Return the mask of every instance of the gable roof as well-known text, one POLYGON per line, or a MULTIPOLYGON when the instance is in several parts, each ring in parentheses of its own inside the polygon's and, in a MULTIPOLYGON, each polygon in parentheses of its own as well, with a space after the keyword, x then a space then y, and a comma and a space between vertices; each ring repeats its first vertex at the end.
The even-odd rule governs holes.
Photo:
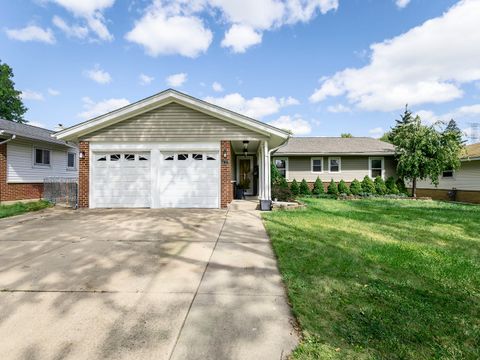
POLYGON ((12 121, 0 119, 0 134, 14 135, 18 137, 45 142, 61 145, 70 146, 69 144, 52 136, 55 132, 54 131, 26 124, 22 124, 12 121))
POLYGON ((476 144, 467 145, 465 148, 465 153, 466 153, 463 157, 462 155, 462 160, 467 160, 480 159, 480 143, 476 143, 476 144))
POLYGON ((218 106, 188 95, 172 89, 168 89, 159 93, 126 106, 70 127, 59 132, 55 136, 59 139, 74 139, 105 127, 165 105, 174 102, 178 103, 182 105, 249 129, 264 135, 276 137, 280 145, 290 134, 286 131, 218 106))
POLYGON ((373 138, 365 137, 342 138, 340 137, 291 137, 286 145, 282 147, 275 152, 276 155, 393 155, 395 152, 393 145, 373 138))

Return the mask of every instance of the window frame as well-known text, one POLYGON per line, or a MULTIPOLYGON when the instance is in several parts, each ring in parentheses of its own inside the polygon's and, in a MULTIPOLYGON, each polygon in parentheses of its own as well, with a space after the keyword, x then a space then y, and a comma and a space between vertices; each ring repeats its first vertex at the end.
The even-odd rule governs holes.
POLYGON ((455 179, 455 170, 446 170, 442 171, 442 173, 441 178, 444 179, 448 180, 453 179, 455 179), (444 174, 446 172, 450 172, 453 174, 450 176, 445 177, 444 174))
MULTIPOLYGON (((276 160, 281 160, 285 161, 285 179, 288 180, 289 170, 289 158, 287 157, 276 157, 272 160, 274 161, 274 165, 276 166, 276 160)), ((278 170, 278 167, 277 168, 278 170)))
POLYGON ((385 158, 383 157, 369 157, 369 176, 371 179, 375 179, 372 175, 372 170, 378 170, 378 168, 372 168, 372 161, 375 160, 381 160, 381 177, 384 181, 385 179, 385 158))
POLYGON ((67 170, 77 170, 77 153, 73 151, 68 151, 67 154, 67 170), (69 166, 69 156, 72 155, 74 156, 74 164, 71 168, 71 166, 69 166))
POLYGON ((311 173, 316 174, 320 174, 324 173, 324 162, 323 157, 311 157, 310 165, 311 171, 311 173), (321 171, 314 171, 314 161, 316 160, 320 160, 321 162, 321 171))
POLYGON ((338 156, 334 156, 332 157, 328 157, 328 173, 333 174, 337 174, 342 172, 341 159, 342 158, 338 156), (338 160, 338 164, 339 170, 337 171, 331 171, 331 160, 338 160))
MULTIPOLYGON (((47 167, 51 168, 52 166, 52 150, 47 148, 33 146, 33 167, 45 168, 47 167), (49 162, 48 164, 42 163, 37 163, 36 160, 36 154, 37 150, 39 150, 43 152, 48 151, 49 155, 49 162)), ((44 157, 44 153, 42 153, 42 160, 44 157)))

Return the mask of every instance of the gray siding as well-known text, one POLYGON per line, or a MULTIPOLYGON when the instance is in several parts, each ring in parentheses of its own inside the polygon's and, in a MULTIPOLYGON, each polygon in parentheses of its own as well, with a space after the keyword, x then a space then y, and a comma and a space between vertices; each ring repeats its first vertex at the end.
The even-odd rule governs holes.
POLYGON ((120 122, 89 134, 82 138, 82 140, 95 141, 148 141, 188 140, 195 141, 212 139, 225 140, 244 140, 265 139, 267 138, 251 130, 243 128, 223 120, 211 116, 175 103, 171 103, 164 106, 120 122))
MULTIPOLYGON (((77 178, 78 170, 67 170, 67 151, 78 151, 74 149, 69 150, 65 147, 41 142, 33 142, 26 140, 13 140, 7 144, 7 182, 12 183, 39 183, 43 182, 44 178, 52 176, 61 177, 77 178), (35 147, 51 150, 51 166, 34 166, 33 155, 33 151, 35 147)), ((77 155, 77 164, 78 162, 78 153, 77 155)))
POLYGON ((453 178, 440 178, 438 188, 429 181, 419 181, 416 186, 421 189, 440 189, 449 190, 453 188, 460 190, 480 191, 480 160, 476 160, 472 161, 465 161, 461 163, 460 169, 455 172, 453 178))
MULTIPOLYGON (((294 178, 298 181, 304 179, 309 182, 314 182, 318 176, 324 183, 332 180, 337 181, 343 180, 349 182, 353 181, 354 179, 361 180, 367 175, 369 175, 369 156, 340 156, 341 162, 341 172, 337 173, 328 173, 328 156, 323 156, 323 173, 312 173, 311 168, 311 161, 312 157, 300 156, 288 156, 287 176, 287 180, 291 182, 294 178)), ((393 157, 389 156, 385 156, 384 159, 385 179, 391 176, 395 176, 395 167, 393 157)), ((273 158, 283 158, 280 156, 276 156, 273 158)))

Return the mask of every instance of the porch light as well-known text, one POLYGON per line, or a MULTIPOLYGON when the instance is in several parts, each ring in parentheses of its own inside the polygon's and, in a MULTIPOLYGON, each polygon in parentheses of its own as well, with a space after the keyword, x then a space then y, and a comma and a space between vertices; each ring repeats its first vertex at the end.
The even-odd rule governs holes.
POLYGON ((224 147, 223 152, 223 158, 226 159, 227 157, 227 151, 224 147))
POLYGON ((79 154, 79 159, 83 159, 85 156, 85 152, 84 151, 80 151, 79 154))
POLYGON ((249 142, 250 141, 246 140, 244 141, 243 142, 243 152, 246 157, 248 154, 248 146, 249 142))

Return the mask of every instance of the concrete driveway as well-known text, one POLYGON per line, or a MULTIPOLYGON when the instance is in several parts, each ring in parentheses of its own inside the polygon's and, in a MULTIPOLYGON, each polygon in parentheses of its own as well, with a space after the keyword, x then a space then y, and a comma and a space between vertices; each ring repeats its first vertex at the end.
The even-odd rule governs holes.
POLYGON ((217 359, 284 359, 296 345, 297 337, 292 326, 293 322, 268 238, 253 203, 235 202, 228 212, 219 210, 90 210, 75 211, 54 209, 0 220, 0 352, 2 359, 217 359))

